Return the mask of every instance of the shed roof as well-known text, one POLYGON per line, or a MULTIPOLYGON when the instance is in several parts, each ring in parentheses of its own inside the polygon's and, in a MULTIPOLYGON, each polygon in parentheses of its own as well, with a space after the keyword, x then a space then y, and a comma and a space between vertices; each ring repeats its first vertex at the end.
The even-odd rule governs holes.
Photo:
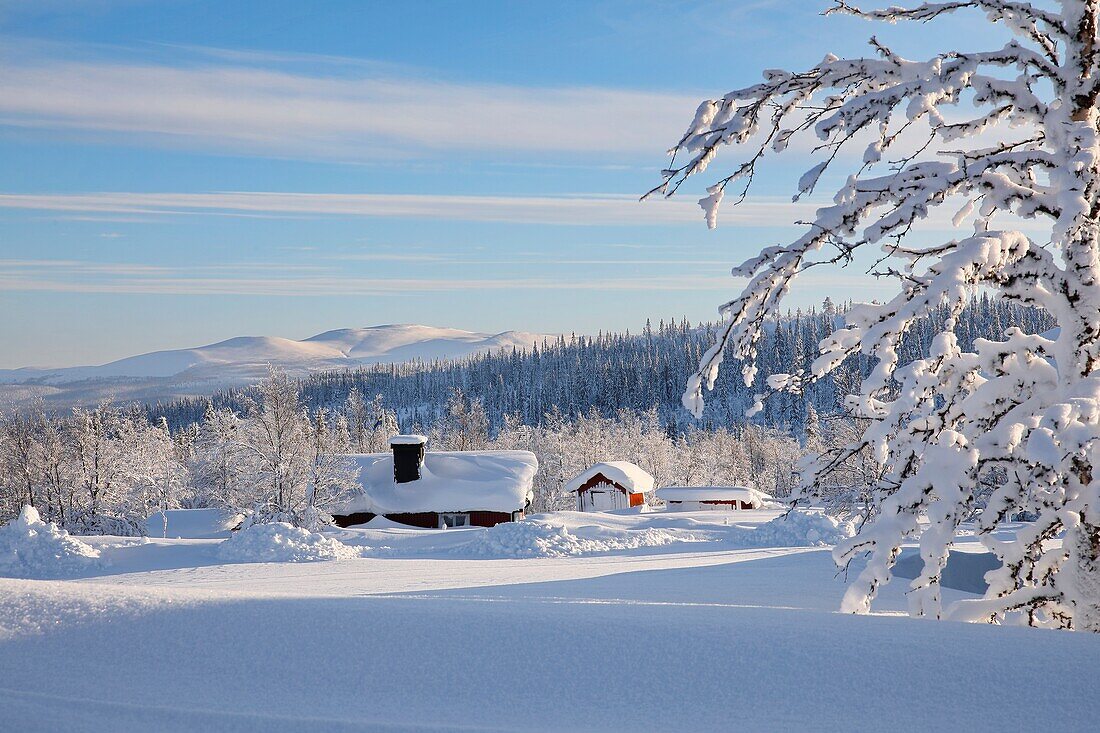
POLYGON ((651 491, 654 485, 654 479, 650 474, 631 462, 623 461, 599 462, 576 476, 565 485, 565 492, 576 492, 587 482, 598 474, 602 474, 607 478, 626 489, 630 494, 645 493, 651 491))
POLYGON ((664 487, 656 491, 656 496, 665 501, 730 501, 735 500, 754 503, 758 505, 770 497, 765 493, 749 487, 737 486, 713 486, 711 487, 664 487))
POLYGON ((398 484, 394 482, 393 457, 391 453, 355 454, 347 456, 359 466, 362 492, 332 513, 338 514, 368 512, 379 514, 426 512, 460 512, 477 511, 510 512, 522 510, 532 497, 532 484, 538 465, 534 454, 527 451, 464 451, 460 452, 427 452, 419 480, 398 484))

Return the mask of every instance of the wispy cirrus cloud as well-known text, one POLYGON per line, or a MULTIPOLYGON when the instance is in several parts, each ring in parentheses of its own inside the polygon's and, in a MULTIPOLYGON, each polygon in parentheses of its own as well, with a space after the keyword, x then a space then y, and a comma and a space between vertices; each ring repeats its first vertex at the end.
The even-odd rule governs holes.
POLYGON ((198 296, 227 295, 308 297, 321 296, 413 295, 418 293, 441 292, 523 290, 614 290, 665 291, 715 289, 729 286, 729 278, 703 274, 701 270, 680 267, 676 273, 614 277, 593 273, 583 277, 519 276, 504 274, 494 277, 391 277, 348 274, 337 267, 272 263, 238 263, 196 266, 170 266, 135 263, 110 263, 63 259, 0 259, 0 292, 42 292, 142 294, 198 296))
POLYGON ((0 259, 0 279, 10 282, 16 282, 25 275, 35 276, 49 273, 54 276, 81 278, 92 277, 167 276, 176 276, 182 273, 212 273, 227 274, 249 272, 302 273, 329 271, 325 265, 271 262, 237 262, 210 264, 194 264, 184 267, 146 263, 124 262, 108 262, 55 258, 0 259))
MULTIPOLYGON (((622 274, 620 261, 584 261, 595 269, 578 276, 559 277, 504 273, 493 277, 467 277, 451 274, 446 277, 390 277, 350 274, 337 267, 250 262, 195 266, 170 266, 135 263, 112 263, 62 259, 0 259, 0 292, 100 293, 172 296, 262 296, 293 297, 372 296, 413 296, 426 293, 457 293, 473 291, 609 291, 632 292, 731 291, 744 282, 721 274, 714 266, 718 262, 642 261, 627 264, 660 266, 659 274, 622 274)), ((832 287, 850 287, 862 290, 890 290, 895 286, 854 272, 829 274, 826 281, 832 287)), ((826 280, 814 273, 800 277, 800 284, 820 287, 826 280)), ((465 264, 485 264, 474 259, 465 264)), ((531 272, 519 262, 521 272, 531 272)))
MULTIPOLYGON (((101 215, 158 216, 187 214, 272 217, 293 216, 398 218, 561 225, 647 225, 701 223, 703 216, 693 197, 639 202, 636 197, 605 194, 585 194, 554 196, 482 196, 431 194, 372 194, 248 192, 154 193, 99 192, 55 194, 0 194, 0 208, 101 215)), ((815 206, 773 197, 756 197, 723 211, 723 222, 728 225, 759 226, 784 226, 811 215, 815 206)))
POLYGON ((113 140, 229 153, 348 160, 433 156, 447 152, 469 152, 610 154, 645 153, 659 163, 661 147, 679 136, 699 100, 695 94, 579 86, 544 87, 447 81, 353 60, 310 63, 309 57, 291 59, 251 53, 174 49, 176 56, 166 61, 58 58, 27 53, 14 54, 0 66, 0 124, 44 131, 53 130, 111 136, 113 140))
MULTIPOLYGON (((703 215, 693 195, 640 202, 633 196, 595 193, 549 196, 508 196, 425 194, 256 192, 161 193, 99 192, 50 194, 0 193, 0 209, 55 212, 59 217, 112 221, 132 216, 140 220, 175 215, 275 218, 292 217, 345 218, 352 217, 461 221, 546 225, 602 226, 656 226, 702 223, 703 215)), ((828 200, 792 202, 783 196, 750 196, 737 205, 724 205, 719 216, 720 227, 725 230, 740 227, 786 227, 814 219, 815 210, 828 200)), ((965 236, 970 233, 969 226, 955 227, 951 218, 964 199, 933 209, 916 229, 965 236)), ((1048 224, 1040 219, 1025 220, 1005 215, 998 224, 1025 231, 1044 231, 1048 224)))

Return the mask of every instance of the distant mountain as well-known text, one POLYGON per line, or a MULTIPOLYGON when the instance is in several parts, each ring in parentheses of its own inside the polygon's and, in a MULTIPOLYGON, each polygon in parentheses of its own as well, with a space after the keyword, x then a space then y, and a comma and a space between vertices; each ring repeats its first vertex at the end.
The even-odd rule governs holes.
POLYGON ((207 394, 225 388, 253 383, 264 376, 269 364, 278 365, 294 375, 380 363, 400 363, 419 360, 452 359, 514 347, 526 349, 548 337, 516 330, 490 334, 412 324, 396 324, 328 331, 300 341, 277 337, 245 336, 195 348, 153 352, 100 365, 62 368, 27 368, 0 370, 0 402, 18 404, 38 396, 57 406, 92 403, 108 397, 124 402, 158 400, 207 394))

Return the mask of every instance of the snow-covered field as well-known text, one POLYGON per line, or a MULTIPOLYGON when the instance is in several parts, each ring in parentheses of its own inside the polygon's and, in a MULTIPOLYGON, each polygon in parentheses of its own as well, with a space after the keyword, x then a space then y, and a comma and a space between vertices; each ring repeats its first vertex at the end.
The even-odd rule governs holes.
POLYGON ((1091 635, 905 619, 904 581, 886 587, 876 616, 836 614, 843 588, 824 544, 844 529, 811 517, 780 525, 777 510, 748 512, 556 514, 491 529, 411 530, 377 521, 368 526, 319 535, 260 527, 239 532, 231 539, 43 538, 31 516, 0 538, 0 575, 66 578, 62 580, 0 579, 0 729, 18 731, 367 730, 388 731, 517 730, 1093 730, 1100 713, 1092 676, 1100 656, 1100 640, 1091 635), (64 545, 67 561, 50 566, 48 547, 64 545))

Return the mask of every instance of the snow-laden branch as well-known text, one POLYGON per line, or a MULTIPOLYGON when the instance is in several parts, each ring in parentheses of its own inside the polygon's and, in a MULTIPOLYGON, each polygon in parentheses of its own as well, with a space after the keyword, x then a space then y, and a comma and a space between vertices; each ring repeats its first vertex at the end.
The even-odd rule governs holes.
POLYGON ((1062 16, 1037 8, 1030 3, 993 0, 958 0, 953 2, 923 3, 912 8, 893 7, 883 10, 863 10, 843 0, 835 0, 836 5, 824 14, 846 14, 865 19, 890 22, 907 21, 927 22, 943 15, 964 9, 977 9, 985 11, 990 21, 1003 23, 1015 33, 1036 43, 1053 63, 1057 63, 1056 53, 1058 41, 1069 37, 1069 31, 1062 16))
POLYGON ((823 340, 809 370, 771 376, 756 405, 777 391, 799 392, 856 356, 873 360, 874 368, 845 404, 870 427, 846 449, 825 454, 805 471, 802 501, 812 501, 821 481, 850 458, 868 450, 878 465, 873 485, 860 489, 872 502, 859 535, 835 552, 840 563, 871 553, 844 602, 846 610, 865 611, 890 573, 903 540, 919 537, 925 569, 912 585, 912 611, 922 615, 940 615, 939 579, 958 525, 977 513, 984 540, 1005 566, 991 576, 990 596, 975 609, 951 613, 995 619, 1018 609, 1033 623, 1100 630, 1100 478, 1093 469, 1100 440, 1100 139, 1097 127, 1097 17, 1100 0, 1063 0, 1058 11, 1005 0, 975 0, 864 10, 840 0, 825 14, 842 13, 876 21, 943 21, 956 11, 976 9, 1017 36, 1001 48, 970 53, 943 51, 920 62, 904 58, 874 38, 875 58, 842 59, 831 55, 806 72, 766 71, 762 82, 701 103, 652 194, 673 195, 692 177, 711 169, 724 147, 749 148, 743 160, 709 186, 700 203, 709 227, 715 227, 730 184, 740 185, 734 204, 744 199, 760 164, 802 138, 812 138, 813 162, 795 186, 794 199, 812 194, 827 181, 843 180, 796 240, 767 248, 732 271, 749 281, 742 294, 719 308, 724 321, 684 395, 684 405, 699 416, 727 351, 743 361, 743 378, 752 385, 757 344, 799 275, 810 268, 852 264, 858 252, 876 248, 874 274, 898 281, 899 293, 887 302, 851 308, 842 327, 823 340), (952 329, 967 299, 980 287, 1049 312, 1060 325, 1056 336, 1007 331, 1001 341, 977 341, 972 352, 962 351, 952 329), (932 311, 947 314, 923 357, 903 366, 899 356, 902 340, 916 321, 932 311), (974 233, 933 245, 913 235, 935 210, 950 205, 956 229, 972 225, 974 233), (1035 238, 993 222, 1007 217, 1046 222, 1048 235, 1035 238), (1010 543, 995 538, 1008 522, 1022 516, 1034 519, 1010 543), (976 487, 992 481, 997 488, 979 498, 976 487), (833 170, 856 159, 841 180, 833 170))

